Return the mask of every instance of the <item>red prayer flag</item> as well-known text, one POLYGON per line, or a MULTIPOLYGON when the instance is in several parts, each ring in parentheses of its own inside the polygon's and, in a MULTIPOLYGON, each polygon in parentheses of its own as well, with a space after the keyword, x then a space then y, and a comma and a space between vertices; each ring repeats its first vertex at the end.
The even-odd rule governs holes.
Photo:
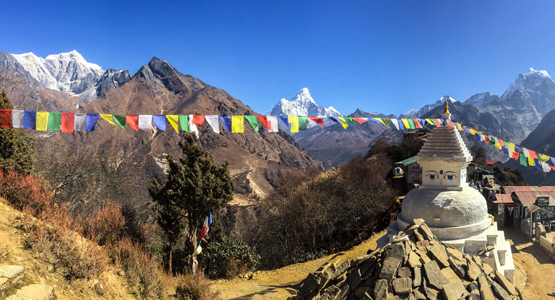
POLYGON ((455 129, 455 125, 454 122, 453 122, 449 120, 450 127, 453 129, 455 129))
POLYGON ((203 124, 205 120, 205 115, 193 115, 192 122, 193 123, 199 127, 201 127, 203 124))
POLYGON ((271 124, 268 122, 267 117, 268 116, 262 115, 258 115, 257 117, 260 122, 264 124, 267 128, 269 130, 271 130, 271 124))
POLYGON ((62 113, 61 120, 61 132, 72 133, 74 132, 74 114, 72 113, 62 113))
POLYGON ((551 165, 549 165, 554 171, 555 169, 555 167, 551 165))
POLYGON ((356 121, 360 124, 364 123, 365 121, 366 123, 366 120, 362 118, 350 118, 356 121))
POLYGON ((514 160, 519 161, 519 154, 521 154, 517 151, 515 151, 512 156, 512 157, 514 160))
POLYGON ((126 123, 130 125, 134 130, 139 131, 138 123, 139 117, 138 115, 126 115, 126 123))
POLYGON ((0 128, 8 129, 12 128, 12 110, 10 109, 0 109, 0 128))
POLYGON ((504 144, 504 141, 503 140, 498 138, 499 143, 502 147, 506 146, 504 144))
POLYGON ((535 151, 528 149, 529 153, 531 158, 535 159, 539 159, 538 158, 535 151))
POLYGON ((420 128, 422 127, 419 121, 417 121, 419 120, 415 118, 411 119, 413 120, 415 124, 415 128, 420 128))
POLYGON ((323 119, 323 118, 314 117, 312 116, 308 116, 307 118, 312 121, 323 126, 324 126, 323 119))
POLYGON ((436 124, 434 124, 438 127, 441 127, 441 124, 438 119, 432 119, 434 120, 436 124))

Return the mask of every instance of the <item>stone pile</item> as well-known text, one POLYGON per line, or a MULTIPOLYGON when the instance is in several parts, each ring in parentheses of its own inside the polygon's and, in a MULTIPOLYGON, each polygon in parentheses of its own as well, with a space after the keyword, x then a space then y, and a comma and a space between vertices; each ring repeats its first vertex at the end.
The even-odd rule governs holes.
POLYGON ((398 234, 393 242, 380 249, 352 260, 329 262, 303 280, 296 296, 291 296, 289 300, 329 300, 344 299, 351 300, 432 299, 444 299, 448 300, 469 299, 503 300, 520 299, 519 295, 512 283, 488 264, 483 262, 479 256, 470 256, 446 245, 437 239, 422 219, 416 219, 405 231, 398 234))
POLYGON ((17 289, 17 286, 25 276, 24 267, 15 265, 7 265, 3 266, 0 266, 0 298, 10 291, 15 290, 14 294, 6 298, 6 300, 52 300, 57 299, 52 286, 35 284, 30 285, 17 289))

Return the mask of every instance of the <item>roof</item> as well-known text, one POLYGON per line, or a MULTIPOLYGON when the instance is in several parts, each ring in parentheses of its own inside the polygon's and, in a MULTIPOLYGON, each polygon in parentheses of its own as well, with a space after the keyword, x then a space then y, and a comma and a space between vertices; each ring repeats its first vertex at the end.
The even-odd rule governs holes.
POLYGON ((524 207, 529 207, 537 205, 537 198, 540 196, 549 196, 549 206, 555 206, 555 192, 554 187, 540 187, 544 189, 538 190, 529 190, 531 188, 541 188, 539 187, 525 187, 529 189, 528 190, 524 189, 513 191, 511 189, 515 187, 505 187, 506 195, 512 195, 513 192, 524 207), (552 188, 549 190, 546 188, 552 188))
POLYGON ((504 188, 507 194, 511 194, 512 192, 521 191, 555 191, 555 186, 504 186, 504 188))
MULTIPOLYGON (((447 160, 453 162, 468 162, 472 161, 472 157, 461 136, 458 130, 446 124, 445 126, 437 127, 428 135, 427 141, 426 141, 416 157, 417 161, 445 161, 447 160)), ((450 121, 450 116, 447 112, 445 117, 446 121, 450 121)))
POLYGON ((394 163, 397 164, 401 164, 405 166, 407 165, 415 162, 415 157, 413 157, 415 156, 411 157, 402 161, 394 163))
POLYGON ((514 203, 510 194, 496 194, 496 201, 493 201, 493 203, 514 203))

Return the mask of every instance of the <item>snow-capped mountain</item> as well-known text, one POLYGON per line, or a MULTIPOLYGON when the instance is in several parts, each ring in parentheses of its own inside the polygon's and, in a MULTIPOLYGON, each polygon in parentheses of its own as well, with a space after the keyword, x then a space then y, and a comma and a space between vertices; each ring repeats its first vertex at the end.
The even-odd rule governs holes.
POLYGON ((499 101, 500 99, 501 98, 497 95, 492 95, 488 92, 484 92, 482 93, 478 93, 470 97, 470 98, 463 102, 464 105, 470 104, 474 105, 478 107, 484 107, 493 102, 494 101, 499 101))
POLYGON ((420 110, 416 111, 415 109, 411 109, 405 113, 400 116, 400 118, 420 117, 437 107, 445 104, 445 101, 449 101, 449 103, 459 102, 458 101, 449 96, 443 96, 438 100, 434 103, 423 106, 420 110))
POLYGON ((99 66, 95 64, 87 62, 76 50, 66 53, 62 53, 54 55, 50 55, 45 58, 39 57, 32 53, 18 54, 11 54, 24 69, 37 81, 44 87, 81 97, 87 103, 95 99, 111 87, 119 87, 131 79, 131 74, 127 71, 121 70, 117 71, 112 69, 104 70, 99 66))
POLYGON ((298 94, 289 101, 284 98, 267 114, 272 115, 288 115, 321 116, 334 116, 339 117, 344 116, 331 106, 329 108, 318 106, 314 100, 311 96, 308 89, 305 87, 300 90, 298 94))
POLYGON ((549 75, 546 70, 535 70, 531 67, 528 72, 519 74, 516 80, 511 83, 506 91, 501 97, 500 101, 505 101, 511 97, 517 91, 522 90, 526 92, 539 114, 543 117, 549 112, 555 108, 555 84, 549 75))

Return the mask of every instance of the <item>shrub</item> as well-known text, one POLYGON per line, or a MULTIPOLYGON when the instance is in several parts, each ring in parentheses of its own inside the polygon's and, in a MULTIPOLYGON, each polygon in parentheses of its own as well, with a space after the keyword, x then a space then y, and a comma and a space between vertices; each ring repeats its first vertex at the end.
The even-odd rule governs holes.
POLYGON ((116 263, 124 270, 127 282, 136 292, 142 299, 158 299, 162 292, 162 288, 161 271, 159 266, 159 262, 154 259, 153 256, 146 253, 139 244, 133 242, 127 238, 124 238, 112 248, 111 254, 116 263))
POLYGON ((211 279, 222 278, 229 278, 245 272, 248 270, 254 270, 258 265, 261 257, 245 242, 241 240, 225 237, 227 236, 222 236, 221 240, 217 241, 212 240, 205 245, 202 251, 199 255, 199 264, 204 268, 205 272, 211 279))
POLYGON ((87 218, 80 220, 83 228, 82 233, 84 237, 95 237, 99 245, 112 244, 116 241, 120 240, 124 237, 126 223, 122 213, 122 205, 116 204, 108 203, 96 211, 93 216, 88 216, 87 218))
POLYGON ((5 198, 8 203, 20 211, 25 207, 33 208, 35 215, 45 212, 45 213, 49 212, 52 204, 50 191, 46 185, 38 176, 31 174, 18 173, 13 171, 7 171, 0 169, 0 196, 5 198))
POLYGON ((187 274, 182 276, 181 280, 181 284, 177 287, 176 292, 176 298, 179 300, 217 300, 221 299, 219 293, 211 290, 210 285, 210 281, 206 279, 201 275, 195 275, 187 274))

